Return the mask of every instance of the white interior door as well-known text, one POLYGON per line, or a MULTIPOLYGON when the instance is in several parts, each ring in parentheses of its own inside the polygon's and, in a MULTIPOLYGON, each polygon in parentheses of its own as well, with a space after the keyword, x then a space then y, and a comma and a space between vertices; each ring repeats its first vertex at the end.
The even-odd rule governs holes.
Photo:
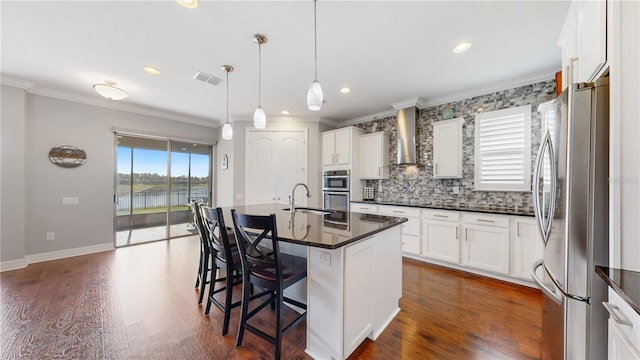
MULTIPOLYGON (((246 160, 247 204, 267 203, 276 202, 287 204, 291 190, 297 182, 308 183, 307 172, 308 134, 307 129, 277 131, 271 130, 261 131, 254 129, 248 129, 247 139, 246 160)), ((301 206, 306 206, 306 193, 302 187, 296 193, 296 205, 301 206)))

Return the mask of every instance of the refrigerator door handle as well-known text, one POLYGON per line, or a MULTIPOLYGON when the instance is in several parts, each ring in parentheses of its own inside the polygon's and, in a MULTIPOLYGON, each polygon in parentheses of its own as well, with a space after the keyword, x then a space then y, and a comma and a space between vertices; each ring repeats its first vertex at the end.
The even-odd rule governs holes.
POLYGON ((557 172, 555 160, 555 155, 551 138, 550 132, 547 130, 540 146, 536 160, 534 171, 533 197, 534 213, 537 220, 543 243, 546 245, 550 236, 554 213, 555 213, 555 203, 557 184, 557 172), (540 182, 540 176, 543 166, 543 158, 546 150, 548 151, 550 171, 549 176, 550 194, 548 214, 544 214, 540 204, 540 194, 539 190, 540 182))
POLYGON ((562 296, 557 294, 556 292, 546 286, 541 279, 538 278, 536 271, 542 264, 542 258, 533 263, 531 271, 531 275, 533 280, 538 286, 542 292, 554 302, 559 305, 563 304, 562 303, 562 296))

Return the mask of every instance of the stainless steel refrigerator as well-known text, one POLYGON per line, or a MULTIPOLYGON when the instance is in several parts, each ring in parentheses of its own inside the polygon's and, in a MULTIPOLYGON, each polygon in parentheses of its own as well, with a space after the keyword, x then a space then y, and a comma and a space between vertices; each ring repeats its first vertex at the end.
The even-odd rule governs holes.
POLYGON ((595 265, 608 265, 609 185, 609 77, 604 77, 593 83, 572 84, 553 102, 552 109, 542 119, 546 124, 543 139, 538 152, 534 169, 533 186, 534 210, 544 244, 543 258, 532 265, 532 276, 544 295, 544 304, 542 334, 542 359, 607 359, 607 315, 601 303, 606 299, 606 284, 595 275, 595 265))

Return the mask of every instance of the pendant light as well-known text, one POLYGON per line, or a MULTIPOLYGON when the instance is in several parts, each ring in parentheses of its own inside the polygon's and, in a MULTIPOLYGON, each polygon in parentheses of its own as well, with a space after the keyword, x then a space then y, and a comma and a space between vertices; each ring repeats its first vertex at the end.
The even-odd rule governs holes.
POLYGON ((266 37, 260 34, 254 34, 253 41, 258 44, 258 63, 259 67, 258 80, 258 105, 254 113, 254 127, 257 129, 264 129, 266 126, 266 116, 265 112, 261 106, 261 46, 267 42, 266 37))
POLYGON ((226 121, 222 129, 222 138, 225 140, 231 140, 233 136, 233 130, 229 122, 229 72, 233 72, 234 68, 229 65, 223 65, 222 68, 226 73, 226 121))
POLYGON ((100 95, 110 100, 115 100, 115 101, 124 99, 128 97, 128 93, 120 88, 116 87, 116 83, 112 81, 106 80, 101 84, 94 84, 93 87, 96 92, 100 95))
POLYGON ((323 103, 323 94, 322 89, 317 79, 317 15, 316 17, 317 0, 313 0, 314 4, 314 80, 309 88, 307 96, 307 101, 308 109, 312 111, 320 111, 323 103))

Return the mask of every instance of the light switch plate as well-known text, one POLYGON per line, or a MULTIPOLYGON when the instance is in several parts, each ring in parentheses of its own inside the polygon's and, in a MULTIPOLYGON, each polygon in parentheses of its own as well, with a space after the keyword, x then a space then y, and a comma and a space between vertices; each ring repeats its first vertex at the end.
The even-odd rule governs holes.
POLYGON ((456 187, 453 187, 453 194, 459 194, 460 190, 458 186, 454 186, 456 187))

